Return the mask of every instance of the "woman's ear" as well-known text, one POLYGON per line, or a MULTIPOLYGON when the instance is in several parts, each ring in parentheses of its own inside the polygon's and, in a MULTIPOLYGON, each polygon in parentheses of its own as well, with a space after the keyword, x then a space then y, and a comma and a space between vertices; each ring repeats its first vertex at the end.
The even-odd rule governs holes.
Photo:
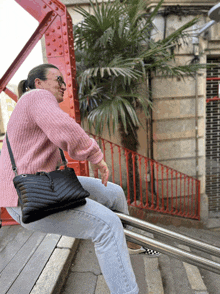
POLYGON ((38 89, 43 89, 42 82, 43 81, 38 78, 36 78, 35 81, 35 88, 38 89))

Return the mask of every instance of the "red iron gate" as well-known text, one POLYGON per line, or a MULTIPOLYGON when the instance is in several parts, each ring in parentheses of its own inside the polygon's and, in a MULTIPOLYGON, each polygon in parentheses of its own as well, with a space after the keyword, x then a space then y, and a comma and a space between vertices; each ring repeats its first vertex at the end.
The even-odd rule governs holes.
POLYGON ((118 145, 95 135, 90 134, 99 144, 104 154, 104 159, 107 163, 111 171, 110 180, 114 183, 119 184, 123 189, 127 197, 127 201, 129 205, 148 210, 193 219, 200 220, 200 181, 196 179, 155 161, 118 145))

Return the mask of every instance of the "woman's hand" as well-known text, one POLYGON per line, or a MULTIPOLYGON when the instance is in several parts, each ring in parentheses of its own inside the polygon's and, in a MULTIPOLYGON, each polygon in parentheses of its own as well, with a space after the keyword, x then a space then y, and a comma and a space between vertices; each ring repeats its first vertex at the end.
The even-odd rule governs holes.
POLYGON ((106 162, 103 160, 101 160, 98 164, 94 164, 90 163, 91 165, 92 171, 93 169, 94 177, 97 178, 98 178, 98 170, 99 170, 101 174, 102 184, 105 184, 103 185, 107 186, 108 176, 109 178, 109 172, 106 162))

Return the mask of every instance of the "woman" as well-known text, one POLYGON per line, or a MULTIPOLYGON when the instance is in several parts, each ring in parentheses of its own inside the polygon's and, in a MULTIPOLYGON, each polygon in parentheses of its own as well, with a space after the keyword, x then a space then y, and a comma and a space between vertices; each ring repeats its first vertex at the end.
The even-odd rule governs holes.
POLYGON ((18 203, 18 197, 13 184, 14 175, 5 139, 4 140, 0 160, 0 207, 6 207, 10 215, 25 228, 43 232, 63 235, 83 239, 91 239, 94 244, 96 253, 101 269, 111 293, 118 294, 127 293, 134 294, 138 293, 138 288, 132 268, 121 221, 112 211, 113 210, 128 214, 127 204, 123 191, 120 186, 108 182, 109 169, 103 159, 103 155, 97 143, 87 135, 83 129, 66 113, 60 109, 59 104, 63 99, 66 86, 62 74, 56 66, 49 64, 43 64, 31 70, 27 79, 20 82, 18 87, 19 99, 8 123, 7 132, 19 174, 27 173, 32 174, 41 171, 49 172, 55 169, 61 162, 59 148, 66 150, 72 159, 79 160, 89 160, 96 178, 99 170, 102 180, 86 177, 78 177, 82 185, 90 194, 86 204, 77 208, 53 214, 42 219, 25 225, 21 219, 21 209, 18 203))
POLYGON ((85 177, 78 177, 84 188, 90 192, 91 196, 87 201, 86 205, 54 214, 29 224, 21 223, 21 210, 18 204, 18 197, 13 184, 13 173, 7 146, 4 139, 0 160, 0 207, 6 207, 10 215, 25 228, 50 233, 85 239, 91 239, 94 243, 96 253, 101 269, 111 293, 138 293, 138 288, 132 268, 120 219, 110 210, 115 210, 128 213, 127 206, 122 189, 118 186, 108 182, 108 168, 103 159, 103 155, 95 140, 91 139, 76 122, 60 109, 59 103, 63 101, 64 92, 66 88, 61 72, 53 65, 45 64, 37 67, 30 71, 27 80, 19 82, 19 94, 20 98, 12 114, 7 128, 7 132, 18 170, 18 174, 42 171, 48 172, 54 170, 61 161, 58 147, 68 152, 71 157, 77 160, 89 160, 95 173, 100 171, 102 180, 85 177))

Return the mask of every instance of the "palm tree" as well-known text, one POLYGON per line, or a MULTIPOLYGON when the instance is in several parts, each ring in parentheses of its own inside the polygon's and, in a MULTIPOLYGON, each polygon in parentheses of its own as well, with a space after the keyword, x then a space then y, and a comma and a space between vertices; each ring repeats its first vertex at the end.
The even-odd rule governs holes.
MULTIPOLYGON (((152 72, 156 72, 162 75, 181 76, 194 73, 201 65, 197 64, 178 66, 171 62, 174 58, 174 50, 181 38, 183 41, 186 35, 185 30, 195 24, 198 19, 194 19, 163 40, 155 41, 151 38, 151 33, 153 26, 152 22, 164 0, 160 1, 152 13, 147 13, 145 0, 126 0, 121 2, 117 0, 114 2, 90 3, 93 13, 91 14, 82 8, 77 8, 76 11, 82 15, 84 20, 73 27, 75 40, 75 53, 77 72, 78 91, 80 102, 80 106, 82 121, 85 117, 91 129, 93 125, 97 134, 101 134, 103 130, 104 126, 108 126, 110 136, 117 128, 120 133, 122 146, 136 152, 139 144, 137 134, 140 124, 137 114, 137 108, 141 108, 147 118, 149 115, 149 110, 152 106, 148 94, 141 92, 141 84, 147 81, 148 77, 152 72)), ((132 163, 130 158, 131 179, 129 184, 133 187, 132 163)))

